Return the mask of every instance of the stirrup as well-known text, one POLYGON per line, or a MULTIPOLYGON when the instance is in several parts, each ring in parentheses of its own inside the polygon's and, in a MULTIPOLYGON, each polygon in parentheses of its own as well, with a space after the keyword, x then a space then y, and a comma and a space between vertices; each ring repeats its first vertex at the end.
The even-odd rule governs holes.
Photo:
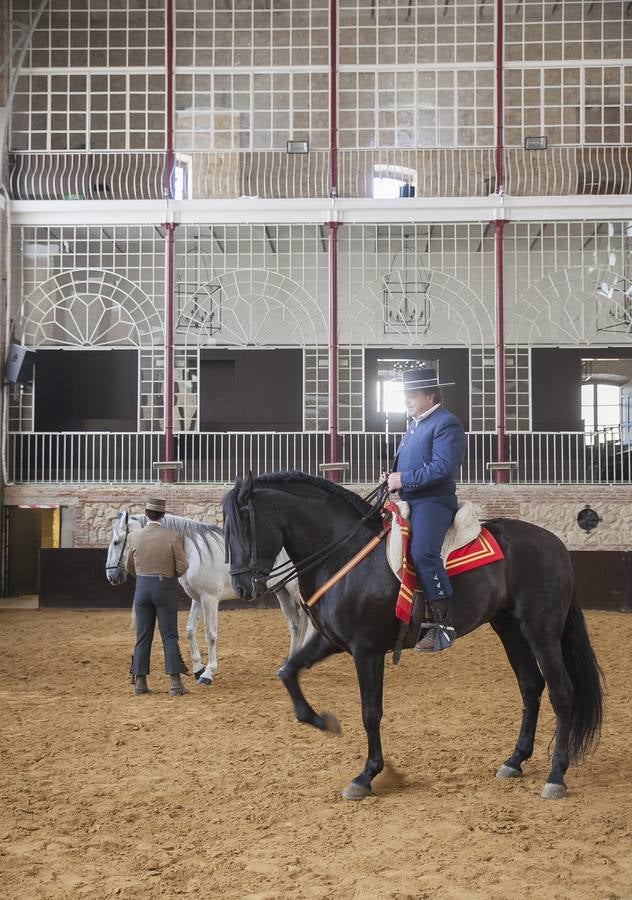
POLYGON ((423 638, 415 644, 415 651, 422 653, 434 653, 449 649, 453 646, 454 636, 448 632, 454 633, 455 629, 450 626, 444 626, 433 623, 428 629, 423 638), (434 643, 432 647, 421 647, 420 645, 426 638, 429 633, 431 627, 434 635, 434 643))

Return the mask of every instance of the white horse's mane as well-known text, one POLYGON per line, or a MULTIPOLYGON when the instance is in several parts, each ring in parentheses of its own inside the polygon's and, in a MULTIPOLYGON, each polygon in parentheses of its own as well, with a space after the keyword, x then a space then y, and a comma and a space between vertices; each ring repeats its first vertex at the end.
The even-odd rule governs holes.
MULTIPOLYGON (((224 533, 222 529, 216 525, 200 522, 189 518, 167 514, 163 519, 164 526, 177 532, 182 539, 189 537, 200 554, 200 541, 212 554, 211 541, 215 542, 219 548, 223 550, 224 533)), ((144 514, 130 515, 131 520, 137 521, 144 527, 149 520, 144 514)))

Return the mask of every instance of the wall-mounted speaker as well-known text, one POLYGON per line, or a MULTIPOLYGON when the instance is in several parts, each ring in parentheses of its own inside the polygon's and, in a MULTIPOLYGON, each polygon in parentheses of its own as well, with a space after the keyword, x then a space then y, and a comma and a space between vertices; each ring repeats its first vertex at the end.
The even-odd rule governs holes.
POLYGON ((5 366, 5 379, 10 383, 27 383, 33 380, 33 371, 36 355, 35 351, 26 348, 18 344, 10 344, 5 366))

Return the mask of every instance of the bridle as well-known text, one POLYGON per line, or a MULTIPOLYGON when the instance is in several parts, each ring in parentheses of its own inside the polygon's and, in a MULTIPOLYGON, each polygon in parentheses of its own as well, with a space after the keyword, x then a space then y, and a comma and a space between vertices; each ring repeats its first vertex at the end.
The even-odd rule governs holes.
MULTIPOLYGON (((380 512, 387 493, 387 486, 384 482, 370 492, 365 499, 371 503, 371 508, 346 535, 331 542, 296 564, 289 560, 266 571, 258 567, 255 510, 250 496, 245 507, 248 512, 250 531, 250 560, 248 565, 238 568, 229 567, 229 575, 251 574, 253 592, 256 596, 258 590, 275 592, 299 576, 319 565, 335 553, 337 549, 352 539, 365 523, 365 522, 380 512), (272 585, 267 586, 267 580, 273 572, 281 579, 272 585)), ((225 562, 229 563, 229 544, 225 540, 225 562)))
MULTIPOLYGON (((258 567, 257 541, 256 530, 256 523, 254 507, 250 497, 245 507, 248 512, 249 517, 250 535, 250 560, 248 566, 237 568, 229 566, 229 575, 234 576, 244 574, 251 574, 253 593, 256 595, 260 585, 265 592, 268 577, 273 569, 271 569, 266 572, 258 567)), ((228 544, 225 540, 225 562, 229 564, 229 551, 228 544)))
POLYGON ((122 566, 122 562, 125 551, 126 546, 130 532, 129 523, 127 523, 124 538, 123 543, 119 557, 118 562, 114 565, 110 565, 105 567, 106 571, 112 569, 120 569, 122 566))

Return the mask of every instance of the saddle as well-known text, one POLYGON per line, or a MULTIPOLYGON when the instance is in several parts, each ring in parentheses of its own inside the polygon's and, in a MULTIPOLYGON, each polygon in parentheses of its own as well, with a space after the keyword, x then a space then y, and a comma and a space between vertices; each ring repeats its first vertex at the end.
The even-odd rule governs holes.
MULTIPOLYGON (((452 525, 448 530, 442 546, 441 553, 442 561, 446 563, 450 554, 474 541, 481 532, 481 524, 475 510, 474 504, 470 501, 460 503, 452 525)), ((402 560, 402 541, 401 530, 397 520, 393 517, 390 531, 387 537, 387 557, 393 573, 401 580, 402 560)), ((410 516, 410 508, 408 502, 399 500, 397 504, 402 518, 408 520, 410 516)))

